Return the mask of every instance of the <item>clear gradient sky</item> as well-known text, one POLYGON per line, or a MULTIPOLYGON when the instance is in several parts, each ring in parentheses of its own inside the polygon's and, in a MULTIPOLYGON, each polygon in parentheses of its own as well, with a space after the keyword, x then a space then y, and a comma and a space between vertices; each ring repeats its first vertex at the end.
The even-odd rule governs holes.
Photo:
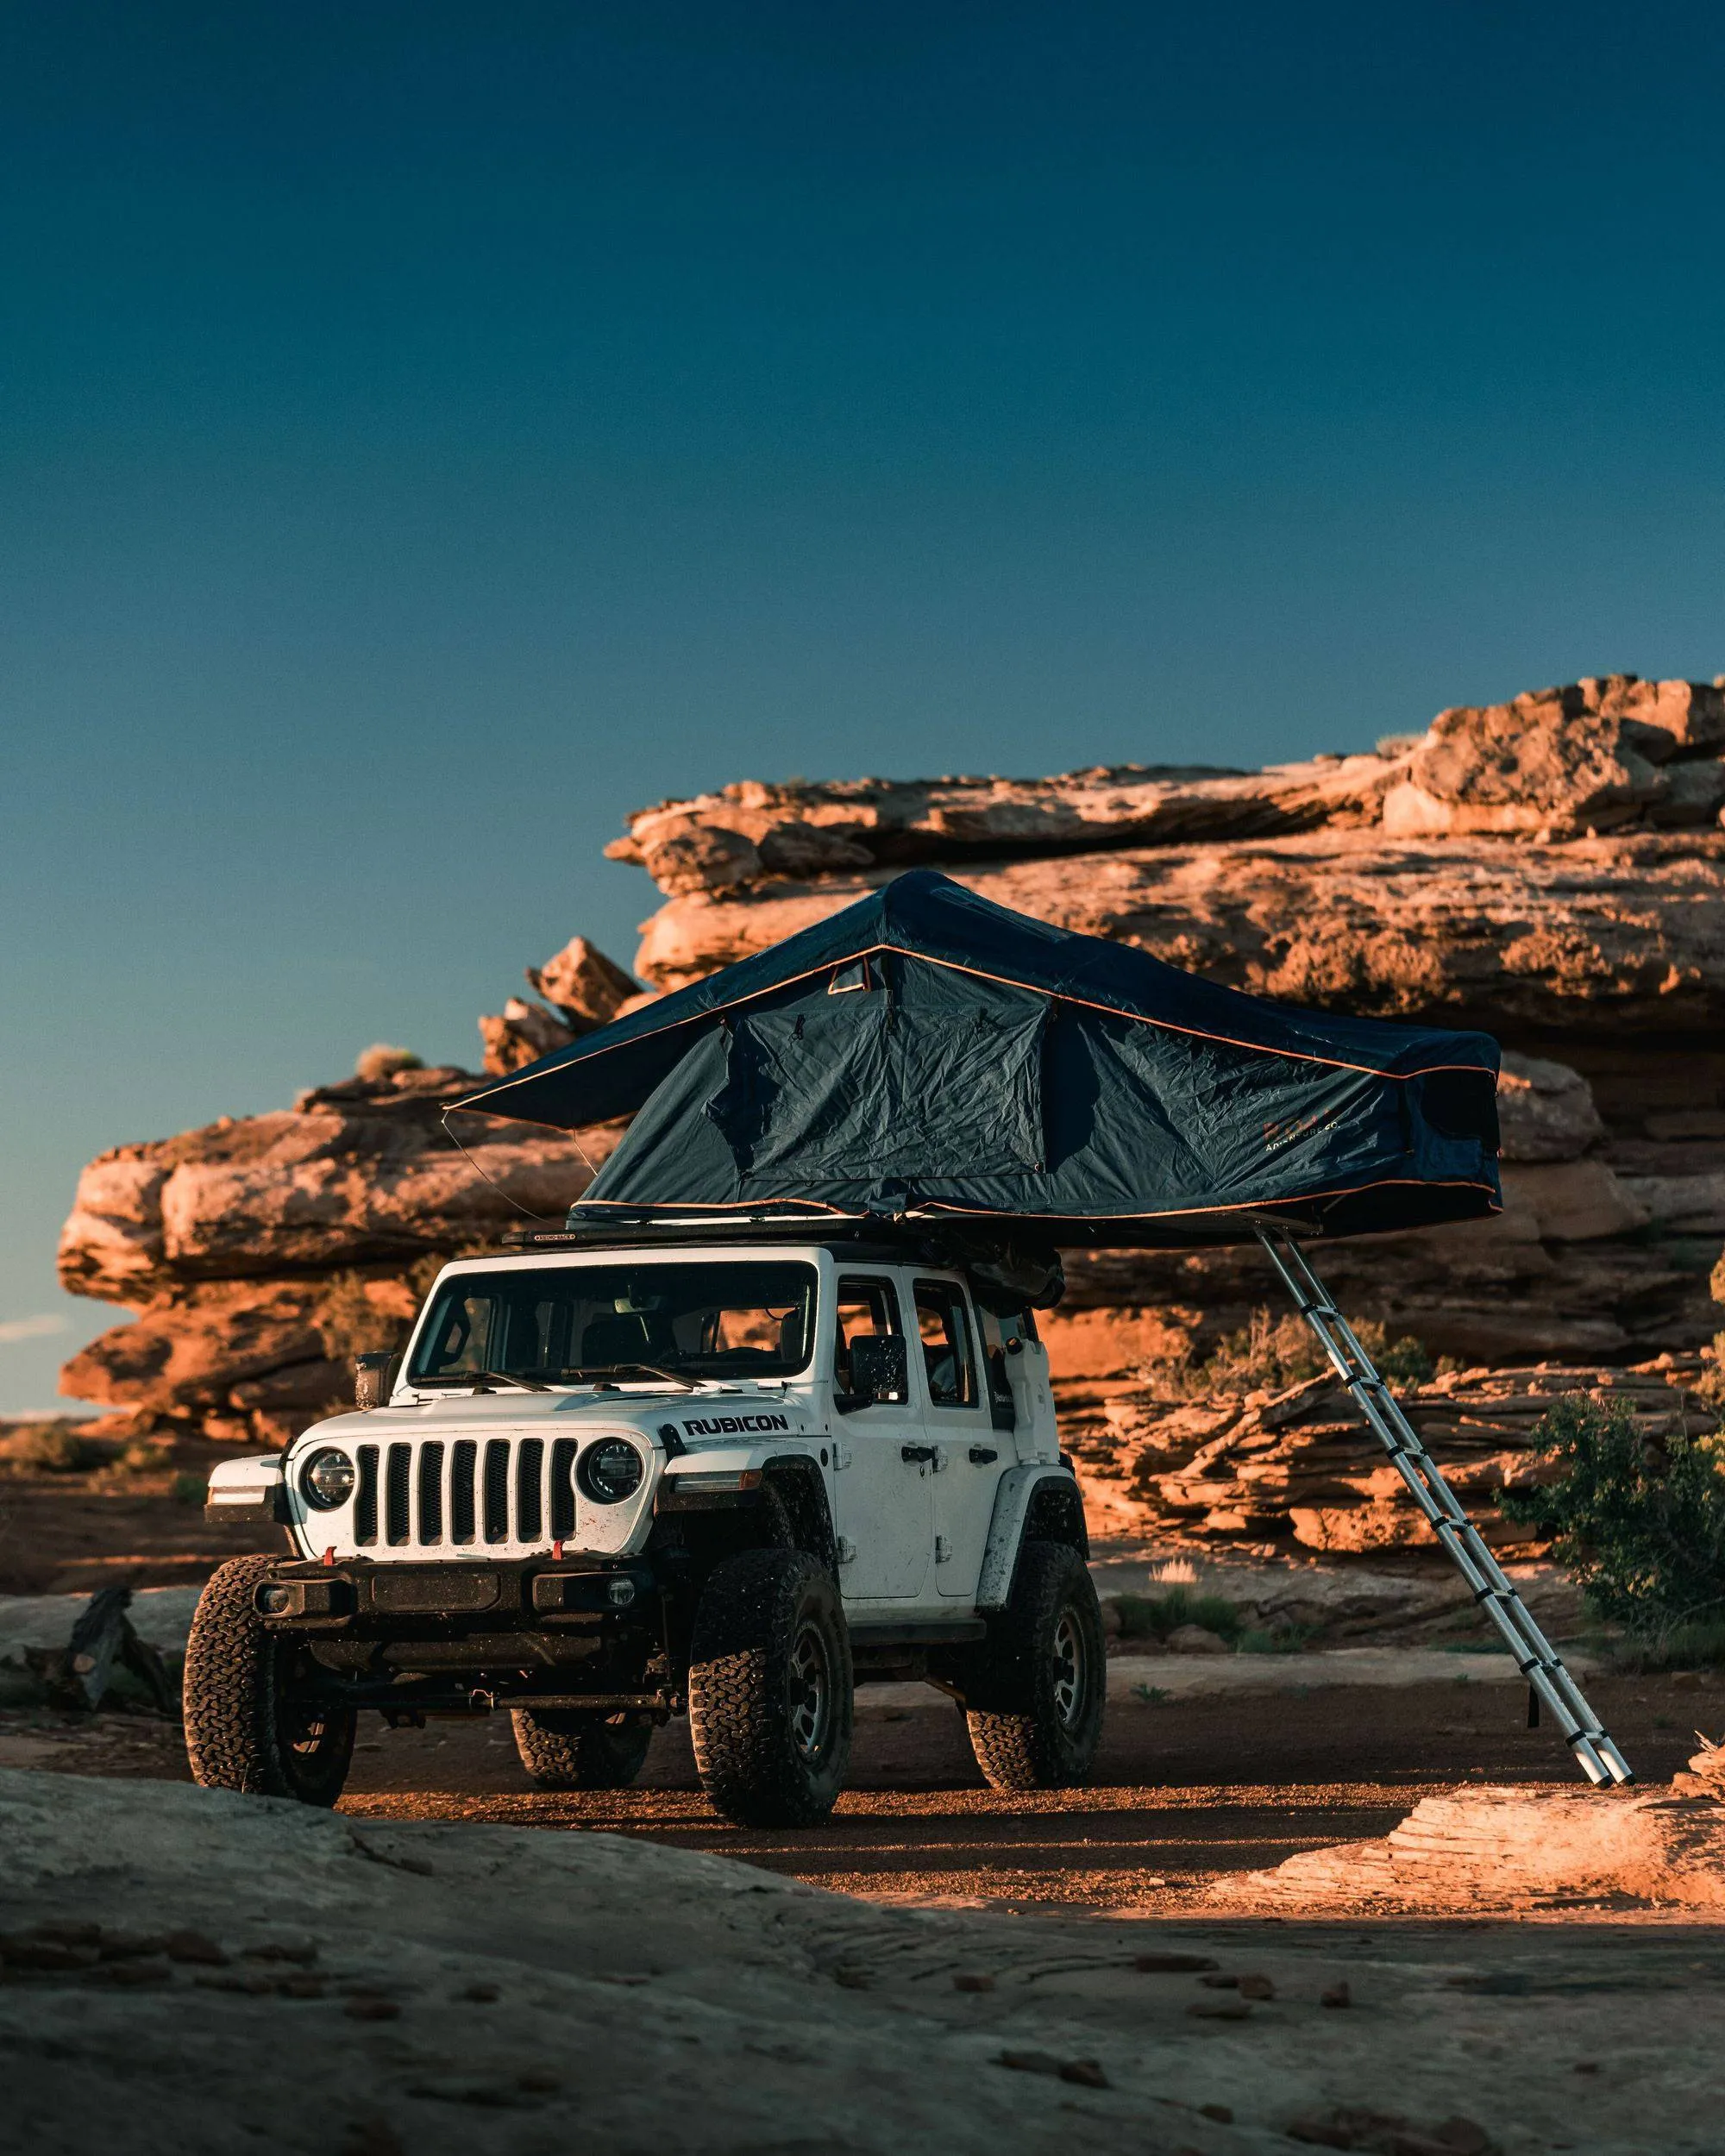
POLYGON ((81 1162, 104 1146, 284 1103, 380 1037, 471 1062, 474 1019, 577 929, 626 960, 653 893, 599 853, 631 806, 740 776, 1052 770, 1104 760, 1261 760, 1364 745, 1440 708, 1605 668, 1709 677, 1725 667, 1725 16, 1711 6, 1038 4, 325 0, 22 0, 0 9, 0 1413, 49 1405, 58 1361, 113 1314, 59 1296, 51 1252, 81 1162))

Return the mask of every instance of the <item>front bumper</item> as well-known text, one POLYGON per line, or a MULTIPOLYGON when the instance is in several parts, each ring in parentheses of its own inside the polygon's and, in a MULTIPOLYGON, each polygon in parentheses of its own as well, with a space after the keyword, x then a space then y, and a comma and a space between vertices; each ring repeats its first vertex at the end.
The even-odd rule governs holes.
POLYGON ((324 1637, 390 1638, 405 1632, 482 1630, 488 1633, 576 1631, 658 1621, 662 1584, 643 1562, 575 1557, 561 1559, 412 1561, 392 1564, 361 1557, 336 1563, 283 1559, 254 1589, 254 1611, 270 1629, 324 1637))

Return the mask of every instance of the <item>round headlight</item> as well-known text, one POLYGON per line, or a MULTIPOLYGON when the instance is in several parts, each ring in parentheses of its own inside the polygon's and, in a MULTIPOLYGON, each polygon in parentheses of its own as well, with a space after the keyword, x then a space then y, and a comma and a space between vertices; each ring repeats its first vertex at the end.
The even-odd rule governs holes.
POLYGON ((346 1503, 353 1495, 356 1479, 354 1465, 349 1457, 339 1449, 329 1447, 315 1451, 305 1463, 300 1476, 301 1489, 308 1502, 317 1509, 330 1511, 346 1503))
POLYGON ((638 1449, 622 1438, 611 1438, 596 1441, 581 1453, 576 1480, 586 1495, 599 1503, 616 1503, 628 1499, 640 1489, 644 1475, 644 1464, 638 1449))

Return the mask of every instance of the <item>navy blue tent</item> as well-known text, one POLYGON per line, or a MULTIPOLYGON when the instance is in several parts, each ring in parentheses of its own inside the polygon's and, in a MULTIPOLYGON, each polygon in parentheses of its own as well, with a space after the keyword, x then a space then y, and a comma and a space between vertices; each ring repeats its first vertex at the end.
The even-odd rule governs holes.
POLYGON ((1230 991, 1119 943, 1061 930, 1000 907, 935 872, 913 871, 831 918, 468 1094, 457 1106, 570 1129, 632 1113, 631 1127, 575 1211, 580 1219, 764 1218, 792 1213, 940 1221, 1072 1246, 1147 1247, 1248 1240, 1271 1218, 1333 1236, 1478 1217, 1499 1209, 1495 1042, 1487 1036, 1312 1012, 1230 991))

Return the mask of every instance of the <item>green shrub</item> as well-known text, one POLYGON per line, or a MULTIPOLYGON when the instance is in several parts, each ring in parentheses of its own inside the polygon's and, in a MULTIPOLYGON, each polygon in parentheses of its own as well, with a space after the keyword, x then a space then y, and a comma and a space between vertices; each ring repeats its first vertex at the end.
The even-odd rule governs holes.
POLYGON ((1321 1627, 1279 1620, 1269 1626, 1248 1626, 1241 1631, 1235 1643, 1238 1652, 1249 1654, 1301 1652, 1319 1636, 1321 1627))
POLYGON ((1164 1639, 1182 1625, 1197 1625, 1233 1643, 1241 1633, 1244 1620, 1238 1608, 1223 1597, 1214 1595, 1195 1595, 1184 1586, 1176 1585, 1157 1596, 1120 1595, 1114 1601, 1120 1616, 1122 1639, 1164 1639))
POLYGON ((1560 1471, 1543 1488, 1504 1491, 1499 1501, 1506 1517, 1552 1539, 1558 1557, 1584 1589, 1590 1606, 1602 1617, 1622 1623, 1634 1637, 1659 1649, 1667 1648, 1681 1631, 1725 1617, 1725 1477, 1714 1442, 1675 1435, 1657 1447, 1640 1436, 1626 1407, 1571 1394, 1557 1401, 1532 1434, 1560 1471))
POLYGON ((170 1494, 174 1502, 189 1507, 204 1505, 207 1492, 207 1478, 202 1475, 188 1470, 176 1473, 170 1487, 170 1494))

